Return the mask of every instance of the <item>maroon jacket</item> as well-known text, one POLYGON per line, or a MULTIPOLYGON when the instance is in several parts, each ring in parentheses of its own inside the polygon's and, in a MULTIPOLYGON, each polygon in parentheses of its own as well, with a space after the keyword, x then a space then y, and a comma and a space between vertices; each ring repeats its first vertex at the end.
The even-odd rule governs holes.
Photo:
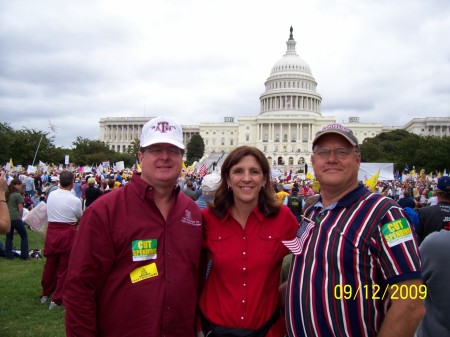
POLYGON ((195 202, 180 192, 178 186, 174 191, 175 201, 166 222, 153 201, 153 189, 136 174, 130 182, 116 192, 104 195, 86 210, 82 218, 72 251, 63 299, 66 309, 66 336, 105 336, 192 337, 196 334, 194 324, 197 296, 198 268, 202 243, 201 212, 195 202))

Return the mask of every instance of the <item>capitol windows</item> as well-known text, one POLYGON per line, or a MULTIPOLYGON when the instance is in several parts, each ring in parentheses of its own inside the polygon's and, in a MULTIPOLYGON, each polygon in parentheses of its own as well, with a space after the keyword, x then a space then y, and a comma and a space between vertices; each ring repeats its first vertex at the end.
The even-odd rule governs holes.
POLYGON ((231 146, 235 145, 232 143, 234 143, 232 138, 231 140, 230 138, 230 146, 231 146))
POLYGON ((250 138, 249 134, 246 134, 245 137, 247 142, 248 142, 250 138))
POLYGON ((267 133, 265 133, 263 137, 263 142, 268 142, 268 139, 269 137, 267 133))
POLYGON ((208 139, 203 140, 205 141, 205 142, 206 147, 209 143, 208 139))
POLYGON ((276 134, 275 136, 275 140, 273 141, 278 142, 280 141, 279 134, 276 134))
POLYGON ((288 140, 288 135, 286 134, 284 134, 284 142, 287 142, 288 140))
POLYGON ((225 138, 221 138, 221 145, 224 146, 225 144, 225 138))

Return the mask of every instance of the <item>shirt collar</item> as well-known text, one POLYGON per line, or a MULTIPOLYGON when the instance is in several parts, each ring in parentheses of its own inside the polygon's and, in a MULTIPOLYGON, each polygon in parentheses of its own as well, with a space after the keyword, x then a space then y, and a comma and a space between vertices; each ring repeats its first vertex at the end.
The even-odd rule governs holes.
MULTIPOLYGON (((329 206, 325 209, 323 210, 328 210, 332 209, 336 207, 347 208, 354 204, 356 201, 369 192, 368 190, 363 184, 359 183, 357 187, 353 190, 343 197, 338 201, 329 206)), ((322 196, 320 196, 318 201, 314 204, 314 208, 319 208, 323 209, 322 198, 322 196)))
MULTIPOLYGON (((148 197, 153 200, 154 187, 149 184, 142 179, 141 177, 141 173, 135 173, 132 177, 130 183, 130 184, 139 196, 144 199, 148 197)), ((180 189, 179 185, 174 185, 174 187, 173 192, 175 196, 179 193, 180 189)))
MULTIPOLYGON (((249 215, 250 218, 252 212, 260 223, 261 222, 264 220, 264 216, 259 209, 258 204, 252 211, 249 215)), ((231 208, 229 208, 226 215, 225 216, 221 221, 223 223, 227 221, 231 216, 231 208)))

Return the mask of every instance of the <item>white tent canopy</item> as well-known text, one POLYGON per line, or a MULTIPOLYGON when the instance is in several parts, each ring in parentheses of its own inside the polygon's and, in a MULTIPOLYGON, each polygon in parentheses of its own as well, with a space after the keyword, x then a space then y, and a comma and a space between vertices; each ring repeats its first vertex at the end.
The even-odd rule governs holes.
MULTIPOLYGON (((361 163, 360 168, 358 174, 358 181, 364 181, 370 178, 375 175, 380 170, 378 181, 394 180, 394 163, 361 163)), ((314 177, 315 175, 312 169, 312 164, 309 170, 314 177)))
POLYGON ((361 163, 360 168, 358 174, 358 180, 363 181, 367 180, 373 176, 379 171, 379 181, 394 180, 394 163, 361 163))

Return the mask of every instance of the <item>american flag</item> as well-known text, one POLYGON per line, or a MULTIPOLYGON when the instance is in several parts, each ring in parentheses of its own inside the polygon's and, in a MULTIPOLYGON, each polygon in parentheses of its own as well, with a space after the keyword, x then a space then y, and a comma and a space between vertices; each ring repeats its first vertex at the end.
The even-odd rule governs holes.
POLYGON ((307 219, 302 221, 297 232, 296 236, 293 240, 289 240, 283 241, 281 242, 295 255, 300 255, 303 249, 304 244, 307 238, 308 238, 312 228, 316 225, 315 224, 312 220, 307 219))
POLYGON ((207 173, 207 171, 206 164, 203 164, 200 168, 198 172, 198 175, 202 177, 206 175, 207 173))

